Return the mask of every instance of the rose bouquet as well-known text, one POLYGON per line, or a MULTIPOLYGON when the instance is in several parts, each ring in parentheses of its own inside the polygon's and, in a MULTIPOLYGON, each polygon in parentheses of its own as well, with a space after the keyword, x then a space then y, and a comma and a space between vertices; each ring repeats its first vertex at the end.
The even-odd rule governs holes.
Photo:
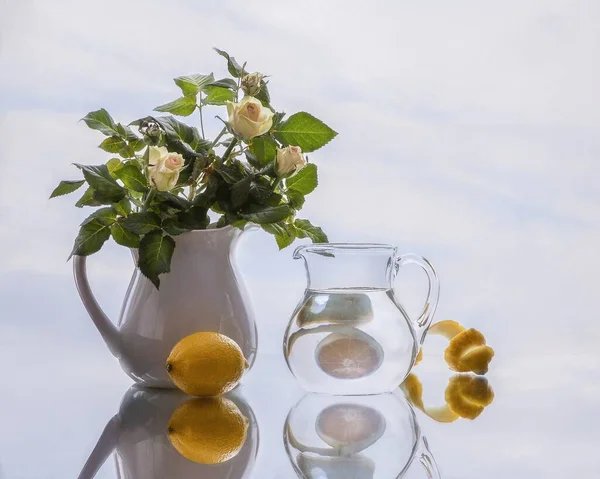
POLYGON ((52 193, 51 198, 71 193, 86 185, 86 190, 76 203, 77 207, 99 207, 83 221, 70 256, 96 253, 111 236, 118 244, 139 250, 138 268, 158 288, 161 274, 169 272, 171 259, 176 246, 173 236, 194 230, 229 226, 241 228, 250 222, 261 226, 263 230, 273 235, 280 249, 287 247, 297 238, 309 238, 314 242, 327 242, 327 236, 320 228, 296 216, 306 198, 317 186, 317 166, 309 162, 304 154, 319 149, 336 136, 336 132, 305 111, 287 117, 273 108, 265 75, 249 72, 225 51, 215 50, 226 59, 230 77, 216 80, 213 74, 183 76, 174 79, 183 96, 154 110, 186 118, 198 110, 200 129, 181 122, 173 116, 148 116, 126 125, 115 122, 104 108, 90 113, 82 119, 87 126, 107 136, 98 147, 114 155, 106 164, 94 166, 76 164, 83 174, 83 179, 62 181, 52 193), (205 137, 203 119, 205 109, 213 106, 226 107, 228 117, 221 131, 212 139, 205 137))

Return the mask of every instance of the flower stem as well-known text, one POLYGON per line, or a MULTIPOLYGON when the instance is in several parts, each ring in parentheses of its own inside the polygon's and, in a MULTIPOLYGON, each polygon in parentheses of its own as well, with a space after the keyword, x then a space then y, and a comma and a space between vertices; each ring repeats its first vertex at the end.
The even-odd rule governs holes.
POLYGON ((205 135, 203 123, 202 104, 202 95, 201 91, 199 95, 200 102, 199 100, 198 108, 200 116, 200 123, 201 129, 202 139, 205 139, 205 135))
POLYGON ((223 128, 217 136, 212 143, 209 148, 209 150, 213 148, 217 143, 220 138, 224 135, 228 128, 224 127, 223 128))
POLYGON ((226 162, 233 149, 236 145, 238 143, 238 139, 234 137, 235 138, 232 138, 231 142, 224 153, 222 158, 224 163, 226 162))
POLYGON ((142 212, 146 212, 151 202, 155 195, 156 191, 154 188, 151 188, 146 195, 142 208, 142 212))

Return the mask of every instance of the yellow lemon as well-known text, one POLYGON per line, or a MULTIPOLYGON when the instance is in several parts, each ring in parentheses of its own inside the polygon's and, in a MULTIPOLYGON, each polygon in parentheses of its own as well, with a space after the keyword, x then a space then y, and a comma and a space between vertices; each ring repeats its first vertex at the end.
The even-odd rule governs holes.
POLYGON ((209 332, 199 332, 183 338, 172 350, 166 362, 166 368, 174 384, 184 392, 190 395, 204 397, 221 395, 233 389, 239 382, 247 366, 247 363, 239 346, 230 338, 219 333, 209 332))
POLYGON ((236 456, 244 444, 246 439, 249 421, 240 411, 236 404, 230 400, 222 397, 215 398, 197 398, 189 400, 178 407, 171 416, 168 426, 168 437, 174 448, 184 457, 194 462, 202 464, 220 464, 236 456))

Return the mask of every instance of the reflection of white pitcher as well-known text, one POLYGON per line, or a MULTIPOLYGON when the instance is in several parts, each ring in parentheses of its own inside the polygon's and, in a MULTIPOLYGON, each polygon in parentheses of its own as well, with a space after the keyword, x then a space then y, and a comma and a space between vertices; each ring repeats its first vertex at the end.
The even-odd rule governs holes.
POLYGON ((440 479, 440 475, 425 438, 422 434, 413 411, 405 398, 390 393, 370 396, 333 396, 310 393, 306 395, 288 414, 284 431, 284 440, 287 453, 298 476, 304 479, 401 479, 418 459, 430 479, 440 479))
POLYGON ((224 463, 207 465, 195 463, 182 456, 171 444, 167 435, 168 423, 174 409, 191 398, 177 391, 145 390, 133 385, 127 392, 122 401, 119 413, 109 421, 79 476, 79 479, 92 479, 109 456, 114 451, 117 476, 121 479, 251 479, 258 449, 258 426, 253 412, 241 395, 234 391, 225 396, 236 404, 242 413, 249 421, 246 441, 237 455, 224 463))
MULTIPOLYGON (((257 336, 253 312, 244 287, 236 273, 234 252, 242 231, 232 227, 193 231, 175 237, 176 247, 172 260, 170 273, 161 275, 160 291, 136 268, 125 297, 118 325, 113 324, 98 305, 91 291, 86 274, 86 257, 74 256, 75 280, 82 300, 93 321, 113 354, 118 358, 124 371, 137 382, 149 387, 174 387, 165 369, 165 362, 173 346, 184 337, 199 331, 219 332, 233 339, 241 348, 250 366, 254 362, 257 346, 257 336)), ((137 262, 137 250, 133 250, 133 260, 137 262)))

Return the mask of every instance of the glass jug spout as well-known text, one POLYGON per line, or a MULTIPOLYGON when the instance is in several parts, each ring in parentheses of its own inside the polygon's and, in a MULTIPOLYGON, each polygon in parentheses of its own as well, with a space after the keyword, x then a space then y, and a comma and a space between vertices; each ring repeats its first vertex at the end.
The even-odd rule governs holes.
POLYGON ((307 289, 314 290, 386 290, 391 288, 395 269, 396 246, 382 244, 331 243, 329 244, 313 244, 301 246, 296 249, 293 256, 294 259, 304 259, 308 284, 307 289))

